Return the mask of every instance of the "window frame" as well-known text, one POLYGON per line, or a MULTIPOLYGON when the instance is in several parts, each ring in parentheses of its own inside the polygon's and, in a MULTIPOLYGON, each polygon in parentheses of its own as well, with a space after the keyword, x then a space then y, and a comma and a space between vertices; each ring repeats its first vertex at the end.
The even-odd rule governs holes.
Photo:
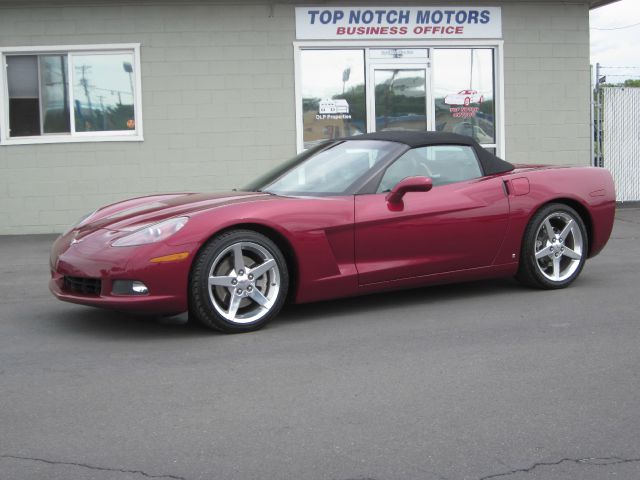
MULTIPOLYGON (((140 51, 140 43, 120 44, 61 45, 51 46, 0 47, 0 58, 3 67, 0 77, 0 145, 18 145, 64 143, 119 141, 143 141, 142 89, 140 51), (18 55, 41 55, 43 54, 59 54, 68 56, 67 67, 67 77, 69 85, 70 133, 61 133, 43 134, 36 136, 29 136, 11 137, 9 133, 9 98, 7 74, 7 56, 18 55), (73 101, 73 55, 79 55, 133 54, 134 68, 134 114, 135 128, 130 131, 125 130, 93 132, 75 132, 75 117, 73 101)), ((40 74, 38 74, 38 84, 40 84, 40 74)))
MULTIPOLYGON (((495 131, 496 138, 494 143, 481 145, 488 148, 495 148, 497 156, 504 157, 506 148, 505 135, 505 112, 504 101, 505 97, 504 70, 504 39, 448 40, 420 40, 416 39, 404 40, 389 39, 385 40, 301 40, 293 42, 294 78, 296 129, 296 149, 298 153, 304 151, 303 136, 302 97, 302 75, 301 54, 303 50, 317 49, 322 50, 363 49, 365 53, 365 72, 367 76, 370 63, 369 51, 373 49, 396 48, 411 48, 430 49, 429 68, 433 69, 432 49, 441 48, 490 48, 494 50, 494 70, 495 131)), ((427 96, 432 95, 433 89, 432 73, 429 77, 427 96)), ((435 112, 433 107, 428 115, 432 115, 435 123, 435 112)), ((365 84, 369 80, 365 78, 365 84)))

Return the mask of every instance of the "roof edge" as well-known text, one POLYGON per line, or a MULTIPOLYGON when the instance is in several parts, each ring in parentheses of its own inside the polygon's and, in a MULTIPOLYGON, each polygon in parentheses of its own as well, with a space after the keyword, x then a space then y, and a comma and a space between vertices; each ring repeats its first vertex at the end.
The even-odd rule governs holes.
POLYGON ((589 4, 589 8, 592 9, 598 8, 607 5, 620 1, 618 0, 590 0, 589 4))

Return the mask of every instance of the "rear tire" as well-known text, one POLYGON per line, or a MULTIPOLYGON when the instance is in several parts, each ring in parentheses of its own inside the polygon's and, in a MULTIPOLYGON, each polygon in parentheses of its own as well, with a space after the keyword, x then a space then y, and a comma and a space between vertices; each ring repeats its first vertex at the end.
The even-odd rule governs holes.
POLYGON ((552 203, 541 208, 531 219, 525 231, 522 244, 519 268, 516 278, 522 283, 532 287, 544 289, 558 289, 567 287, 578 277, 583 268, 588 252, 588 239, 584 222, 578 213, 572 208, 566 205, 558 203, 552 203))
POLYGON ((233 230, 214 237, 202 248, 195 259, 192 267, 189 284, 189 319, 197 321, 201 325, 228 333, 238 333, 252 331, 261 328, 277 315, 283 305, 287 295, 289 280, 286 262, 281 252, 274 242, 262 234, 249 230, 233 230))

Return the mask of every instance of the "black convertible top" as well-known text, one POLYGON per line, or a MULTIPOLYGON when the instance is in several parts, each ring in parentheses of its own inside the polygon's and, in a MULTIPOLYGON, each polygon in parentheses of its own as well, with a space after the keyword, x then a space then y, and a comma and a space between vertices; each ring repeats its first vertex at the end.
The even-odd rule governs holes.
POLYGON ((412 148, 435 145, 463 145, 470 146, 474 148, 481 164, 485 175, 489 175, 506 172, 513 170, 514 166, 487 151, 471 137, 453 133, 443 132, 392 131, 383 131, 347 137, 343 140, 379 140, 395 142, 405 144, 412 148))

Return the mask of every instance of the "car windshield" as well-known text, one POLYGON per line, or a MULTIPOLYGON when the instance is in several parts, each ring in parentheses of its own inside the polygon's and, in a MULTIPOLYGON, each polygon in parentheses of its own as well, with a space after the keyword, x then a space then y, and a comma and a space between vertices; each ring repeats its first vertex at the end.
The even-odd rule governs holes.
POLYGON ((374 140, 350 140, 331 145, 322 145, 315 148, 311 153, 305 152, 292 160, 264 175, 243 189, 251 191, 262 191, 279 195, 342 195, 352 193, 353 186, 383 167, 387 159, 406 147, 399 143, 374 140))

